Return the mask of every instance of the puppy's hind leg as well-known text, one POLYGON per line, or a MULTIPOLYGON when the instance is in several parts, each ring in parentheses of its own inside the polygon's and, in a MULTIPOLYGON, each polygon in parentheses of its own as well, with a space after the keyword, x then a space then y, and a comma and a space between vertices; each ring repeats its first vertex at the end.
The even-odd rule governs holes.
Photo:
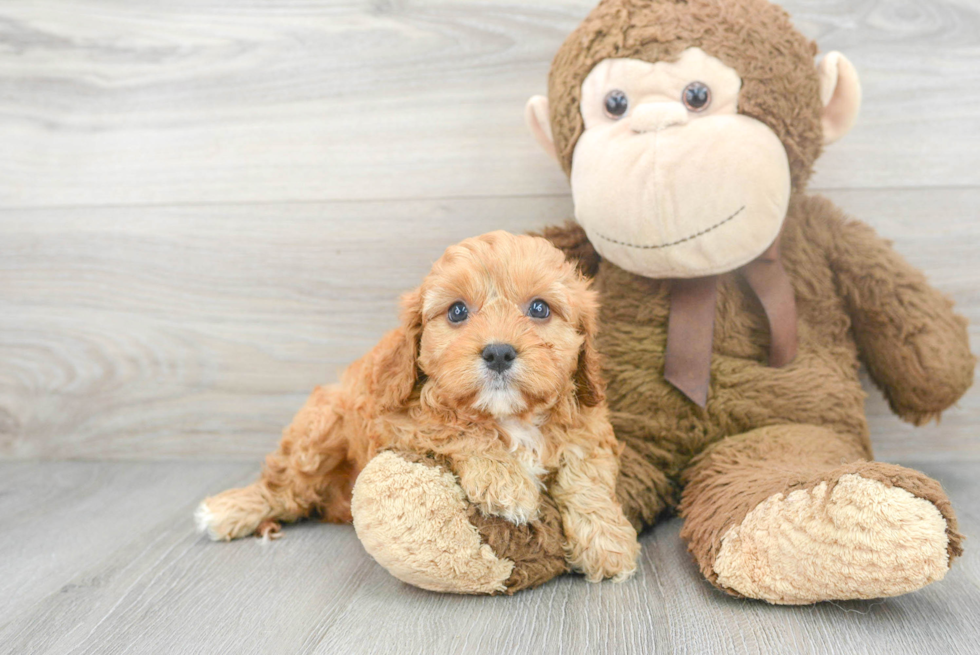
POLYGON ((343 413, 343 392, 335 388, 318 388, 284 433, 278 449, 267 456, 260 479, 247 487, 227 490, 202 502, 195 512, 195 521, 199 531, 206 533, 214 540, 230 540, 259 532, 266 533, 278 531, 278 522, 293 522, 315 513, 332 522, 349 522, 351 489, 357 473, 367 460, 367 439, 351 440, 347 435, 352 426, 346 425, 343 413))
POLYGON ((287 516, 276 510, 270 498, 270 494, 260 481, 243 488, 230 489, 202 501, 193 515, 198 532, 207 533, 212 540, 229 540, 255 533, 260 526, 274 531, 279 520, 297 520, 300 516, 287 516))

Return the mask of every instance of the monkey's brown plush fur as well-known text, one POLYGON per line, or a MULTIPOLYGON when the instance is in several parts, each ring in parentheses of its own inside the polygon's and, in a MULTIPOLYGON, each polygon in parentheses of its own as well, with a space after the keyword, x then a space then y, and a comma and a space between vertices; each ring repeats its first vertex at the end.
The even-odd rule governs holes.
MULTIPOLYGON (((686 48, 699 47, 742 75, 739 112, 766 124, 780 138, 788 154, 793 192, 781 239, 781 259, 791 281, 798 309, 798 350, 794 362, 783 368, 768 367, 769 327, 761 305, 738 271, 719 277, 708 405, 701 409, 664 380, 664 355, 669 307, 669 282, 636 276, 599 257, 580 228, 570 224, 544 233, 595 280, 601 303, 598 350, 604 357, 611 417, 618 439, 624 443, 617 494, 629 520, 640 530, 672 510, 686 518, 682 535, 706 578, 726 592, 784 604, 904 594, 942 577, 962 546, 954 514, 940 485, 918 471, 873 461, 858 370, 862 362, 899 417, 917 425, 936 418, 971 386, 975 361, 969 349, 965 320, 953 313, 952 303, 865 225, 846 217, 825 198, 805 195, 806 183, 822 147, 820 82, 814 66, 815 45, 796 32, 785 12, 763 0, 605 0, 565 42, 553 63, 549 84, 552 132, 558 156, 567 173, 583 126, 579 105, 582 82, 596 63, 612 57, 672 62, 686 48)), ((498 547, 510 530, 524 551, 540 548, 503 522, 486 541, 497 558, 515 563, 506 586, 511 591, 542 582, 564 569, 540 565, 543 558, 498 547), (518 583, 512 575, 531 559, 536 563, 518 583)), ((379 507, 388 502, 381 484, 368 481, 354 489, 355 500, 379 507)), ((397 546, 419 558, 431 551, 408 533, 397 546)), ((428 509, 410 517, 420 531, 429 521, 428 509)), ((432 489, 431 503, 450 502, 451 493, 432 489)), ((370 480, 378 480, 387 463, 377 463, 370 480)))
POLYGON ((881 463, 855 464, 872 458, 858 369, 862 359, 899 417, 919 425, 954 403, 972 383, 974 359, 968 345, 965 320, 953 314, 951 303, 864 224, 848 220, 823 197, 800 197, 793 202, 783 235, 783 261, 794 284, 799 312, 799 351, 795 362, 781 370, 764 366, 769 336, 762 308, 736 274, 724 276, 720 284, 716 318, 711 392, 706 410, 698 408, 662 379, 663 355, 669 306, 667 283, 633 275, 589 255, 583 231, 574 226, 546 231, 546 236, 572 252, 586 252, 583 264, 591 263, 602 303, 599 350, 606 357, 607 393, 617 438, 626 443, 617 490, 628 517, 640 528, 650 525, 666 510, 678 509, 686 519, 683 533, 708 580, 715 581, 714 560, 724 534, 758 504, 776 493, 786 494, 855 471, 933 502, 947 521, 948 555, 959 555, 961 539, 950 504, 938 483, 915 471, 881 463))

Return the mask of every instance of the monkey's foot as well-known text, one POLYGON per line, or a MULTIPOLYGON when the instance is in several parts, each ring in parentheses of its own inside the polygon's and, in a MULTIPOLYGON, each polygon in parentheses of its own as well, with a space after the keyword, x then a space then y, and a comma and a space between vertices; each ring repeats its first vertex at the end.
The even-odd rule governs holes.
POLYGON ((826 600, 866 599, 893 596, 913 591, 944 577, 953 556, 959 553, 959 536, 936 504, 949 511, 949 504, 936 482, 915 471, 874 461, 849 466, 809 487, 770 496, 724 534, 714 565, 718 585, 744 596, 779 604, 806 604, 826 600))

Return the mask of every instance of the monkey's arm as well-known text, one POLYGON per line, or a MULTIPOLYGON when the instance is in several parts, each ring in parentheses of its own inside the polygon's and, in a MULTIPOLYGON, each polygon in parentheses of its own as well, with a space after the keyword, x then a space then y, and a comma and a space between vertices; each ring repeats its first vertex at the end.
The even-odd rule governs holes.
POLYGON ((920 425, 934 418, 958 400, 972 384, 975 361, 969 346, 966 320, 954 312, 952 300, 928 284, 924 274, 908 263, 868 225, 846 218, 828 202, 822 212, 830 227, 829 257, 839 291, 845 300, 853 323, 853 331, 863 360, 872 378, 883 390, 893 411, 904 420, 920 425))
POLYGON ((573 221, 567 221, 563 226, 550 226, 538 233, 532 233, 533 236, 540 236, 546 239, 565 253, 567 259, 576 263, 581 273, 589 277, 594 277, 598 269, 601 258, 590 242, 583 228, 573 221))

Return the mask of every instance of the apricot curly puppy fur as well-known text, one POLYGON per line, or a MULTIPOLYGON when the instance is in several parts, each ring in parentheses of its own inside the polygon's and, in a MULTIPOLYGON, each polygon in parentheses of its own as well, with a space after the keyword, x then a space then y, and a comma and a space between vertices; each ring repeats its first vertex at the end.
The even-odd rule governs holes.
POLYGON ((542 493, 549 493, 560 508, 568 563, 591 581, 627 579, 635 570, 640 545, 614 494, 620 448, 609 423, 595 342, 597 302, 587 280, 545 239, 497 231, 448 248, 419 288, 403 296, 402 324, 344 372, 340 385, 317 388, 284 434, 278 450, 267 456, 261 479, 248 487, 229 490, 202 502, 196 515, 199 528, 217 540, 228 540, 257 532, 275 533, 275 523, 317 515, 331 522, 351 522, 351 489, 360 470, 382 449, 432 454, 448 461, 468 499, 484 513, 522 524, 537 519, 542 493))

